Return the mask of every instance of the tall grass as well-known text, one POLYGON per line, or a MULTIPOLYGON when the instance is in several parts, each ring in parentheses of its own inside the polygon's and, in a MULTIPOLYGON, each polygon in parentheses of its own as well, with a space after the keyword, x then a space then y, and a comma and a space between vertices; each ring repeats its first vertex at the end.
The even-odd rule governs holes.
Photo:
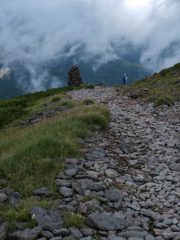
POLYGON ((101 106, 93 105, 91 106, 87 106, 77 107, 68 112, 64 113, 61 115, 57 116, 53 119, 45 120, 41 123, 21 129, 8 129, 4 132, 1 133, 0 144, 0 178, 5 178, 9 180, 9 184, 14 190, 20 192, 25 197, 32 195, 32 191, 43 186, 48 187, 51 191, 55 191, 54 181, 56 177, 63 169, 63 160, 69 155, 76 158, 80 157, 79 146, 75 139, 86 134, 90 124, 97 124, 104 128, 108 127, 109 113, 108 108, 101 106), (46 162, 44 158, 50 158, 50 162, 46 162))

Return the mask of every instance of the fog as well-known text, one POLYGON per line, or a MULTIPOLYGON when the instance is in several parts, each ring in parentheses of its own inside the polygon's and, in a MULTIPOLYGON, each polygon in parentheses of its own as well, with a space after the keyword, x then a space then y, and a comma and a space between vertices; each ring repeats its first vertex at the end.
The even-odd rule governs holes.
MULTIPOLYGON (((79 50, 83 45, 83 53, 80 60, 87 61, 95 56, 99 57, 94 67, 94 71, 102 64, 106 63, 111 60, 121 58, 121 53, 125 53, 130 54, 131 49, 127 50, 127 45, 131 45, 135 49, 141 49, 140 64, 147 67, 155 72, 167 67, 169 67, 180 61, 180 30, 179 26, 180 20, 180 1, 170 0, 149 0, 145 5, 145 1, 137 0, 137 5, 133 5, 134 0, 48 0, 0 0, 0 61, 6 67, 15 61, 20 61, 24 63, 31 73, 31 90, 36 89, 40 89, 45 78, 48 73, 44 72, 37 78, 38 67, 45 62, 57 59, 61 57, 66 58, 78 55, 79 50)), ((58 80, 54 79, 51 87, 55 87, 59 85, 58 80)))

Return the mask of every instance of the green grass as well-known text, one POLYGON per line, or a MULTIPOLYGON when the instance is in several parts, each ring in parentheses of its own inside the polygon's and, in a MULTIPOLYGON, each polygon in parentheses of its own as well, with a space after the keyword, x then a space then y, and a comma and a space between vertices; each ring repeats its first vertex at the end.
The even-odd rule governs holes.
POLYGON ((57 204, 51 201, 47 201, 46 199, 42 199, 41 201, 35 201, 28 199, 23 199, 25 200, 21 200, 20 205, 17 207, 12 208, 7 205, 9 204, 6 204, 4 208, 0 210, 0 214, 5 221, 9 222, 9 227, 8 232, 12 232, 17 230, 16 229, 15 224, 18 222, 27 222, 27 225, 24 227, 27 227, 32 228, 36 226, 34 219, 32 218, 29 212, 32 207, 34 206, 38 206, 42 208, 47 210, 51 208, 52 207, 56 207, 57 205, 57 204))
POLYGON ((164 69, 159 72, 159 74, 156 74, 154 78, 147 79, 146 82, 144 79, 138 80, 131 86, 125 87, 123 92, 126 94, 130 91, 139 91, 141 95, 141 99, 143 99, 148 102, 154 102, 154 106, 156 107, 160 105, 165 104, 167 105, 167 103, 164 99, 168 100, 172 105, 173 105, 175 101, 179 98, 180 94, 180 83, 176 80, 180 80, 180 63, 177 64, 175 64, 172 68, 164 69), (148 89, 148 92, 144 91, 145 88, 148 89))
MULTIPOLYGON (((29 214, 29 209, 33 206, 41 206, 43 209, 51 205, 45 198, 43 201, 37 202, 30 201, 28 198, 33 195, 33 190, 43 187, 47 187, 53 194, 52 198, 56 199, 61 197, 55 184, 55 179, 64 169, 64 159, 68 156, 75 158, 81 157, 80 146, 75 139, 78 137, 83 137, 84 135, 88 135, 88 131, 92 129, 91 124, 98 124, 102 129, 106 129, 109 124, 110 114, 107 107, 93 104, 87 106, 82 103, 75 102, 71 100, 63 99, 65 93, 55 94, 56 100, 58 96, 61 100, 56 104, 45 107, 43 103, 52 101, 52 96, 45 97, 42 99, 36 100, 35 105, 27 108, 28 112, 27 117, 21 117, 11 122, 12 123, 24 120, 29 116, 33 115, 35 112, 39 112, 49 108, 67 105, 71 108, 69 110, 50 119, 46 119, 39 123, 23 128, 8 128, 3 132, 1 133, 0 144, 0 178, 8 179, 8 183, 0 183, 0 188, 8 186, 21 194, 26 199, 21 202, 20 207, 10 208, 5 203, 5 207, 0 211, 0 217, 9 222, 9 232, 16 231, 15 222, 22 221, 28 222, 30 227, 34 226, 34 223, 29 214), (45 158, 49 158, 50 162, 45 161, 45 158)), ((74 213, 70 213, 65 217, 67 226, 81 227, 84 219, 74 213)))
POLYGON ((33 191, 34 190, 43 186, 47 187, 52 191, 56 191, 56 187, 54 181, 58 174, 63 171, 64 163, 64 159, 69 155, 77 159, 81 154, 78 150, 80 147, 76 140, 77 137, 82 137, 91 128, 91 124, 97 124, 103 128, 107 128, 110 115, 109 111, 106 107, 97 105, 83 106, 85 105, 76 107, 69 111, 61 114, 52 119, 45 120, 41 123, 24 128, 18 129, 16 128, 8 129, 1 133, 0 144, 0 177, 9 180, 9 186, 13 188, 14 190, 20 192, 25 197, 31 196, 33 191), (50 158, 50 162, 43 161, 46 158, 50 158))
POLYGON ((90 104, 94 104, 96 102, 92 99, 88 98, 84 100, 83 99, 83 103, 87 105, 90 104))
POLYGON ((62 99, 59 97, 53 97, 51 101, 54 102, 60 101, 62 99))
POLYGON ((73 212, 67 212, 66 214, 65 212, 64 219, 64 226, 68 228, 70 227, 74 227, 80 229, 84 227, 85 223, 85 219, 79 214, 77 214, 73 212))
POLYGON ((18 119, 24 116, 27 116, 29 112, 27 109, 28 108, 38 104, 37 103, 38 101, 42 101, 50 97, 51 99, 50 101, 52 101, 52 96, 55 98, 60 96, 55 96, 58 94, 64 95, 67 91, 76 90, 86 87, 87 88, 94 88, 94 86, 92 85, 81 85, 83 86, 73 87, 67 87, 52 89, 46 91, 42 91, 19 96, 13 99, 0 101, 0 128, 6 127, 9 123, 18 119))
POLYGON ((92 196, 85 195, 83 199, 79 201, 83 203, 84 203, 88 201, 90 201, 94 199, 99 200, 99 197, 94 195, 92 196))

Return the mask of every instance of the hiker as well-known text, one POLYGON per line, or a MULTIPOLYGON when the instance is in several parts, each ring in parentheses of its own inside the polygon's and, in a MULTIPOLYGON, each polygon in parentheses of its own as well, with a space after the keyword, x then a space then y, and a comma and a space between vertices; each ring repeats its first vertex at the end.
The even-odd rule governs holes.
POLYGON ((147 74, 145 74, 144 81, 145 82, 148 78, 147 74))
POLYGON ((127 77, 125 73, 122 78, 123 84, 123 86, 126 86, 127 84, 127 77))
POLYGON ((102 82, 102 86, 105 86, 105 84, 106 83, 102 82))

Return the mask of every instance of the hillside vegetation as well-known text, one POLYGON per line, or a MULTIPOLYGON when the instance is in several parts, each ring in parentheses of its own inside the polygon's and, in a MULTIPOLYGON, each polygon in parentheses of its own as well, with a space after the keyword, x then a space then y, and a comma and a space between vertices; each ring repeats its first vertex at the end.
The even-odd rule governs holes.
POLYGON ((153 101, 155 106, 158 106, 164 104, 169 105, 173 105, 175 101, 176 101, 180 100, 180 63, 177 63, 172 67, 165 69, 162 70, 158 73, 156 73, 152 76, 147 78, 147 79, 144 78, 135 82, 132 86, 129 86, 125 88, 124 93, 126 93, 130 92, 128 96, 137 96, 148 102, 149 102, 153 101))
MULTIPOLYGON (((72 101, 66 94, 66 91, 74 89, 72 88, 59 88, 43 92, 39 92, 32 94, 23 95, 14 99, 0 102, 1 120, 1 127, 6 125, 6 129, 0 133, 0 189, 4 187, 9 187, 13 188, 15 192, 19 192, 24 198, 19 207, 15 208, 10 208, 7 202, 4 208, 0 210, 0 217, 10 223, 9 230, 10 232, 14 230, 16 221, 27 221, 31 223, 32 219, 30 218, 29 209, 33 206, 40 206, 47 209, 52 207, 51 199, 43 199, 38 202, 28 198, 33 195, 33 190, 43 187, 47 187, 50 191, 55 192, 53 199, 57 199, 59 196, 57 187, 54 183, 57 176, 62 173, 64 166, 64 159, 68 156, 76 158, 80 157, 82 153, 78 150, 82 147, 75 139, 79 137, 82 138, 89 135, 90 131, 93 131, 93 124, 97 124, 103 129, 107 128, 110 116, 109 111, 106 107, 97 105, 90 99, 81 103, 72 101), (41 112, 51 108, 56 108, 65 105, 69 106, 67 110, 49 119, 45 119, 38 123, 20 129, 18 123, 25 120, 30 116, 37 112, 41 112), (47 102, 53 102, 55 104, 48 106, 43 105, 47 102), (87 101, 91 105, 85 105, 87 101), (10 123, 12 127, 7 127, 10 123)), ((78 89, 79 87, 74 88, 78 89)))

